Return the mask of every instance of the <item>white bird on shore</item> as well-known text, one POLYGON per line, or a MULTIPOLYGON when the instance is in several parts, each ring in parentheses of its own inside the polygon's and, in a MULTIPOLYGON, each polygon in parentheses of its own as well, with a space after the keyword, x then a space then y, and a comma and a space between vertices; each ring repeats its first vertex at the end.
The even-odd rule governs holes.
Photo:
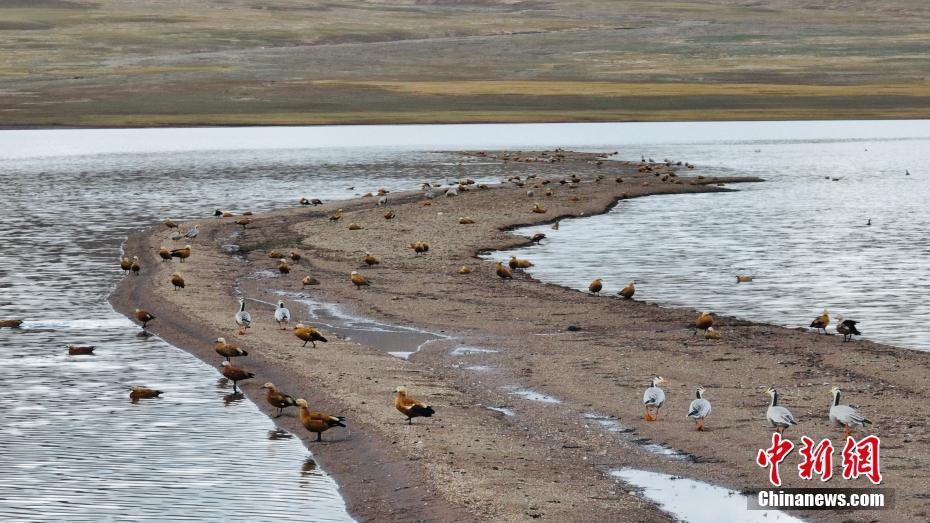
POLYGON ((382 196, 378 201, 377 206, 382 206, 386 205, 387 200, 387 196, 382 196))
POLYGON ((193 239, 197 237, 199 233, 199 228, 195 225, 184 234, 184 237, 189 239, 193 239))
POLYGON ((445 196, 448 197, 453 197, 458 195, 458 191, 457 187, 453 186, 454 187, 449 187, 445 192, 445 196))
POLYGON ((240 306, 238 311, 235 315, 235 322, 240 328, 239 335, 245 335, 246 333, 245 329, 250 328, 251 324, 251 315, 245 309, 245 298, 240 296, 239 301, 240 306))
POLYGON ((771 396, 771 401, 767 411, 767 418, 778 433, 782 435, 785 429, 798 423, 790 411, 785 407, 778 405, 778 400, 779 396, 777 391, 774 386, 767 388, 766 393, 771 396))
POLYGON ((654 421, 658 420, 659 414, 659 410, 664 403, 666 398, 664 391, 660 386, 668 382, 662 376, 654 376, 650 382, 650 387, 646 389, 643 397, 643 401, 645 408, 645 421, 654 421), (652 415, 652 409, 656 412, 652 415))
POLYGON ((284 325, 281 330, 285 330, 288 328, 291 315, 288 309, 284 305, 283 301, 278 301, 278 307, 275 311, 274 315, 275 321, 280 325, 284 325))
POLYGON ((711 413, 711 405, 709 401, 703 398, 705 390, 703 386, 699 386, 696 390, 696 399, 691 402, 687 416, 695 420, 697 424, 697 431, 703 431, 704 429, 705 418, 711 413))
POLYGON ((839 403, 840 399, 840 389, 834 385, 830 391, 833 396, 833 401, 829 413, 829 417, 832 422, 840 426, 844 427, 844 439, 850 437, 851 429, 862 430, 866 424, 870 425, 873 423, 866 418, 854 408, 848 405, 842 405, 839 403))

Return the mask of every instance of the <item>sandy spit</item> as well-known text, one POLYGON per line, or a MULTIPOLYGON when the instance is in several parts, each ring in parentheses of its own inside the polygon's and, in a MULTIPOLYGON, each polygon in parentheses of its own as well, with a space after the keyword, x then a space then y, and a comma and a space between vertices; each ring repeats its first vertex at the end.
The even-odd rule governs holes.
MULTIPOLYGON (((801 424, 789 436, 831 437, 839 449, 843 432, 828 425, 829 386, 844 388, 844 399, 867 412, 882 440, 884 486, 896 489, 895 517, 925 519, 930 512, 924 480, 930 457, 926 427, 929 355, 858 340, 844 345, 841 338, 718 316, 722 340, 707 341, 688 327, 698 312, 588 294, 539 282, 518 271, 511 282, 498 279, 492 263, 475 258, 480 251, 509 248, 530 240, 507 232, 517 226, 604 212, 625 199, 660 194, 733 190, 720 184, 753 179, 698 179, 699 170, 643 172, 640 166, 569 154, 557 161, 529 152, 486 154, 511 165, 522 186, 510 182, 426 201, 419 191, 388 195, 388 206, 376 207, 377 196, 308 207, 291 208, 259 215, 243 229, 230 218, 197 220, 201 232, 186 263, 161 263, 156 249, 173 245, 161 224, 131 235, 125 251, 144 260, 142 275, 123 279, 110 300, 120 312, 142 307, 159 316, 149 330, 208 362, 220 365, 211 343, 218 336, 234 339, 251 353, 239 362, 258 376, 243 387, 246 394, 271 415, 259 386, 268 380, 317 408, 348 417, 350 430, 328 431, 325 443, 313 443, 292 413, 275 420, 281 427, 301 436, 322 466, 337 479, 352 514, 363 520, 584 520, 663 521, 669 517, 606 474, 614 468, 633 467, 686 476, 737 489, 764 487, 766 474, 754 464, 756 450, 769 445, 764 388, 774 383, 801 424), (288 331, 277 330, 270 305, 283 295, 296 319, 311 320, 296 295, 338 305, 343 312, 392 324, 414 326, 445 336, 404 360, 389 355, 377 339, 364 345, 331 333, 329 343, 306 348, 288 331), (413 395, 434 405, 437 415, 408 425, 392 407, 391 389, 405 384, 413 395), (668 401, 659 422, 643 421, 641 394, 653 373, 668 377, 668 401), (715 409, 703 434, 684 417, 696 386, 704 385, 715 409), (247 296, 256 326, 239 338, 232 320, 240 293, 247 296), (304 255, 287 275, 279 275, 268 250, 304 255), (354 269, 370 279, 371 286, 356 290, 348 278, 354 269), (167 279, 176 270, 185 276, 188 288, 175 292, 167 279), (430 252, 418 256, 407 245, 421 240, 430 244, 430 252), (374 268, 361 263, 366 251, 382 259, 374 268), (301 288, 306 274, 317 278, 321 285, 301 288), (656 445, 679 452, 674 457, 655 452, 656 445), (537 392, 552 401, 535 401, 524 392, 537 392), (479 347, 493 352, 454 351, 460 347, 479 347), (471 274, 458 274, 461 265, 471 267, 471 274), (459 224, 460 217, 470 217, 475 224, 459 224), (512 417, 487 407, 503 407, 512 417), (537 202, 546 213, 531 212, 537 202), (341 208, 342 219, 329 220, 341 208)), ((885 519, 890 513, 818 512, 801 515, 817 521, 885 519)), ((782 465, 787 487, 815 486, 797 479, 795 454, 782 465)), ((868 486, 868 482, 838 479, 828 486, 868 486)))

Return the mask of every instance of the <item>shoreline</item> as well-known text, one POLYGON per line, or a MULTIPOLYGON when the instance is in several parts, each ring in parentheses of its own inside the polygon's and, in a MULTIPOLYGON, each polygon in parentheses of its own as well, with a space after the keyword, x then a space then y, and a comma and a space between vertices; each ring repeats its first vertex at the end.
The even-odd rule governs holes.
MULTIPOLYGON (((110 300, 123 314, 141 305, 159 317, 150 330, 207 362, 218 365, 211 339, 233 335, 234 285, 251 297, 275 302, 276 290, 300 291, 300 278, 311 273, 323 284, 301 291, 365 317, 446 334, 454 341, 429 344, 406 361, 336 337, 316 349, 302 349, 289 332, 274 331, 269 310, 253 307, 256 331, 239 340, 251 353, 239 363, 259 376, 243 390, 268 414, 259 386, 268 380, 332 413, 349 415, 350 436, 327 432, 332 444, 307 444, 308 434, 288 415, 274 421, 300 437, 340 486, 350 513, 361 519, 567 519, 582 507, 588 517, 666 518, 658 509, 606 476, 610 469, 632 467, 688 476, 739 490, 763 485, 764 473, 753 464, 754 450, 768 444, 760 386, 777 383, 805 430, 793 436, 838 437, 825 423, 828 399, 818 373, 833 378, 872 418, 883 441, 886 484, 898 489, 897 508, 912 516, 927 512, 928 501, 909 496, 908 470, 930 464, 927 451, 906 443, 926 441, 926 430, 919 426, 898 427, 902 422, 892 415, 901 399, 926 397, 928 355, 864 341, 841 347, 836 339, 728 317, 717 318, 725 339, 715 343, 691 337, 692 311, 590 295, 516 274, 512 282, 498 282, 490 262, 474 259, 477 253, 513 247, 529 241, 508 232, 517 227, 606 212, 626 198, 673 193, 729 190, 715 184, 750 179, 682 178, 667 183, 624 162, 606 162, 603 168, 577 157, 562 164, 512 163, 514 174, 538 173, 537 182, 579 173, 582 183, 549 185, 557 195, 526 197, 527 187, 497 186, 423 204, 419 193, 389 194, 395 220, 384 220, 370 197, 334 202, 315 209, 285 209, 254 216, 255 222, 243 234, 231 219, 200 219, 201 235, 187 264, 159 264, 154 248, 167 241, 160 225, 129 236, 126 252, 140 254, 147 269, 140 278, 124 278, 110 300), (638 398, 652 372, 671 378, 668 418, 652 424, 643 422, 638 398), (390 407, 390 389, 400 384, 410 385, 412 394, 437 406, 437 416, 407 427, 390 407), (715 408, 707 434, 696 434, 681 413, 697 384, 705 385, 715 408), (305 257, 286 277, 253 276, 257 269, 274 269, 264 251, 299 249, 305 257), (634 432, 618 436, 584 423, 583 413, 609 415, 634 432), (639 439, 681 450, 695 459, 673 460, 645 451, 639 439), (519 398, 512 386, 541 393, 561 401, 558 406, 519 398), (173 294, 166 278, 174 270, 183 271, 191 288, 173 294), (488 347, 499 352, 459 357, 449 352, 454 345, 488 347), (864 376, 842 360, 868 358, 878 377, 864 376), (372 287, 356 291, 346 277, 354 269, 371 278, 372 287), (219 245, 235 240, 246 252, 242 262, 220 252, 219 245), (432 250, 420 258, 402 247, 412 241, 429 241, 432 250), (375 269, 363 268, 358 261, 367 249, 383 258, 375 269), (514 409, 514 419, 476 407, 493 405, 514 409), (548 206, 545 215, 529 212, 534 200, 548 206), (336 223, 326 219, 339 207, 346 216, 336 223), (474 217, 476 225, 457 225, 462 215, 474 217), (454 270, 465 263, 474 273, 460 276, 454 270), (494 368, 489 372, 468 370, 464 364, 494 368), (361 231, 346 231, 349 221, 364 225, 361 231), (409 484, 394 485, 397 477, 410 478, 409 484), (793 358, 794 374, 781 360, 793 358), (591 181, 599 173, 608 174, 601 182, 591 181), (471 444, 489 438, 486 448, 471 444)), ((841 521, 845 513, 803 514, 816 520, 841 521)), ((295 303, 288 303, 295 318, 306 317, 295 303)), ((793 477, 784 486, 807 485, 793 477)), ((913 417, 927 409, 914 404, 913 417)))
POLYGON ((35 130, 87 130, 100 129, 107 130, 168 129, 172 128, 187 129, 277 127, 348 127, 381 126, 506 125, 575 124, 594 123, 689 123, 712 122, 816 122, 839 121, 920 121, 930 119, 930 114, 918 114, 914 116, 854 114, 850 115, 838 114, 830 114, 817 118, 803 116, 776 118, 761 111, 759 114, 740 117, 733 115, 722 115, 718 118, 696 118, 612 119, 594 119, 590 118, 572 119, 474 119, 423 121, 393 120, 368 120, 348 121, 342 117, 331 120, 296 120, 292 122, 278 123, 271 121, 223 123, 219 122, 200 124, 173 122, 143 124, 109 125, 97 123, 90 123, 86 125, 68 124, 55 125, 50 124, 0 125, 0 131, 35 130))

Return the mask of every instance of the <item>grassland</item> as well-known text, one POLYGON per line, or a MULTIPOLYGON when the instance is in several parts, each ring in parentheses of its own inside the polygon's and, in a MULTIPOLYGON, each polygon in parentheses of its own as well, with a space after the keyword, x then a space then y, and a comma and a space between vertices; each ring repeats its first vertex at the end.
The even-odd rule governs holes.
POLYGON ((126 2, 113 0, 0 0, 0 127, 375 123, 858 118, 930 118, 930 4, 922 0, 809 1, 793 0, 753 1, 715 0, 671 2, 592 0, 402 0, 310 1, 210 0, 126 2))

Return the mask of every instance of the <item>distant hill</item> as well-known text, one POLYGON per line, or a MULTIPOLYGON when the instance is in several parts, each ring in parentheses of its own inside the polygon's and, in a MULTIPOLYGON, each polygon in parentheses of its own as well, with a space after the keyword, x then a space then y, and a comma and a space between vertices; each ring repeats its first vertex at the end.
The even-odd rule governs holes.
POLYGON ((302 124, 329 123, 869 118, 929 118, 930 111, 930 3, 925 0, 622 1, 616 0, 325 0, 147 0, 0 0, 0 123, 1 127, 302 124))

